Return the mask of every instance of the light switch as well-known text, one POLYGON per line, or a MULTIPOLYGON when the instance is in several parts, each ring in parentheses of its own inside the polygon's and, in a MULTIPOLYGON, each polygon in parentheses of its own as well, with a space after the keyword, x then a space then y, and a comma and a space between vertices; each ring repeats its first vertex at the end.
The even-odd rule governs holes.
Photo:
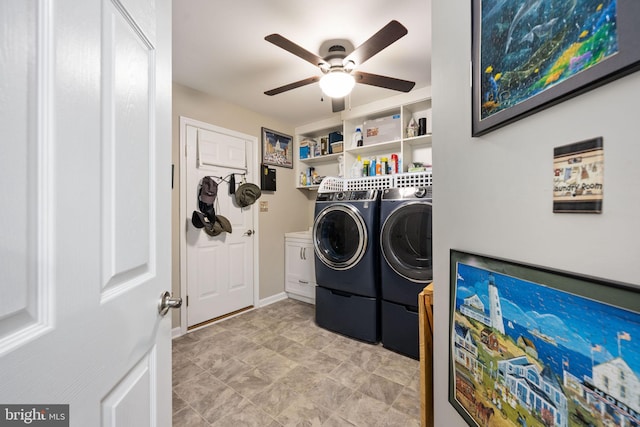
POLYGON ((268 212, 268 201, 260 201, 260 212, 268 212))

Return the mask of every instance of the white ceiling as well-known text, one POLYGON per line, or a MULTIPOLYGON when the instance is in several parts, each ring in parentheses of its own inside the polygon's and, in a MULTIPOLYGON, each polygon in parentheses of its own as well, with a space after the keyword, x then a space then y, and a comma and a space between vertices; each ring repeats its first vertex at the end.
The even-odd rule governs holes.
MULTIPOLYGON (((409 33, 355 69, 360 71, 408 80, 417 82, 414 89, 430 86, 431 26, 431 0, 328 0, 318 1, 295 0, 173 0, 173 81, 296 126, 323 119, 332 116, 330 98, 323 101, 318 82, 273 96, 264 95, 264 91, 313 76, 321 75, 318 68, 298 57, 264 40, 266 35, 278 33, 307 50, 320 56, 320 46, 328 39, 347 39, 357 48, 390 21, 396 19, 408 29, 409 33)), ((346 108, 397 95, 396 91, 361 84, 357 84, 346 103, 346 108)))

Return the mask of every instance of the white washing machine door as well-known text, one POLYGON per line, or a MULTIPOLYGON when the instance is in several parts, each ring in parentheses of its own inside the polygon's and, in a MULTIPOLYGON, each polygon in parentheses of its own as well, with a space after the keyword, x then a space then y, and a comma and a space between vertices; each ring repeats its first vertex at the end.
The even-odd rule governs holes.
POLYGON ((432 222, 432 204, 425 202, 410 202, 399 206, 389 214, 382 225, 380 239, 381 251, 386 262, 398 275, 415 283, 426 283, 432 280, 433 276, 432 222))
POLYGON ((337 270, 346 270, 356 265, 362 258, 366 251, 368 240, 368 234, 364 220, 355 207, 347 204, 331 204, 320 211, 315 218, 313 230, 315 252, 319 260, 328 267, 337 270))

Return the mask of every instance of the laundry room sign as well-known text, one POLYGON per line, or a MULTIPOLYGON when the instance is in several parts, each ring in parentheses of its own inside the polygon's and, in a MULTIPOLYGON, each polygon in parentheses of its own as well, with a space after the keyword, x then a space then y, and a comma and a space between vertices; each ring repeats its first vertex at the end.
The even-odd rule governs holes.
POLYGON ((553 212, 558 213, 602 213, 603 198, 604 158, 603 139, 600 137, 555 148, 554 155, 553 212))

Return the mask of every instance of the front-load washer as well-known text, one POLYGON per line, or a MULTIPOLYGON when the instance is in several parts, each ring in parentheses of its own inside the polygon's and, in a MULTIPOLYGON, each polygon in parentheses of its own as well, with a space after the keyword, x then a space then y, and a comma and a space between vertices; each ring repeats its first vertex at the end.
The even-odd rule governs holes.
POLYGON ((419 338, 418 295, 432 279, 433 272, 432 235, 432 208, 431 187, 389 188, 382 193, 380 205, 380 240, 381 264, 380 268, 381 292, 381 329, 383 346, 416 359, 419 359, 419 338))
POLYGON ((319 193, 316 200, 313 233, 316 279, 316 323, 322 327, 358 339, 369 342, 379 342, 379 261, 378 238, 379 190, 363 190, 328 193, 319 193))

